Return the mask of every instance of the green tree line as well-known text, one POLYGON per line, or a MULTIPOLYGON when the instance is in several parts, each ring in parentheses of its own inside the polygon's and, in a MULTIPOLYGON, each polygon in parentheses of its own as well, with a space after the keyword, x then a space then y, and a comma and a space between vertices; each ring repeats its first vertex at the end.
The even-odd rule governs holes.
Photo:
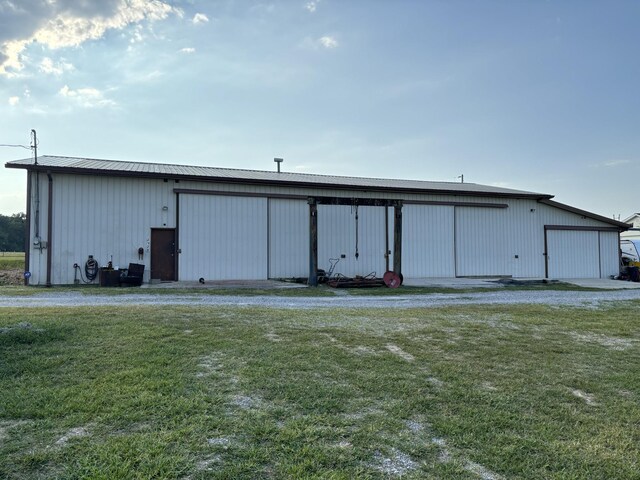
POLYGON ((0 213, 0 251, 5 251, 24 252, 25 227, 26 221, 26 215, 23 213, 19 213, 8 216, 2 215, 0 213))

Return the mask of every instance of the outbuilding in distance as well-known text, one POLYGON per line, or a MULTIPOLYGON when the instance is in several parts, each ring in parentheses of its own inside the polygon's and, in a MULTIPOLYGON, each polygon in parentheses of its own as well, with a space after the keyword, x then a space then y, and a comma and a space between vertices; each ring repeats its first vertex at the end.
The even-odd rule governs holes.
POLYGON ((77 265, 84 267, 90 256, 101 265, 111 264, 125 268, 129 263, 145 264, 145 281, 245 280, 304 277, 315 283, 318 268, 328 270, 337 259, 336 271, 347 276, 381 274, 391 269, 407 278, 464 277, 564 278, 604 278, 620 273, 619 237, 630 225, 553 201, 553 195, 468 183, 438 182, 334 176, 48 156, 40 156, 36 165, 32 158, 5 163, 5 167, 27 170, 27 221, 26 270, 30 272, 29 285, 73 284, 78 277, 77 265))

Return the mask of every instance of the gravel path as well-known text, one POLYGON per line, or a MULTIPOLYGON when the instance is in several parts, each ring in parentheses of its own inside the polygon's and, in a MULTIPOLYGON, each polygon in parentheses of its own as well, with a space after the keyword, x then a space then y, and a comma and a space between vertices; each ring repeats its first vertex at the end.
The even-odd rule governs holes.
POLYGON ((534 304, 580 306, 589 307, 597 306, 604 302, 611 302, 640 299, 640 290, 619 290, 615 291, 509 291, 395 296, 382 297, 376 296, 294 297, 260 296, 192 295, 154 294, 87 295, 77 292, 55 292, 39 293, 29 296, 0 296, 0 307, 50 307, 150 305, 252 306, 283 308, 406 308, 477 304, 534 304))

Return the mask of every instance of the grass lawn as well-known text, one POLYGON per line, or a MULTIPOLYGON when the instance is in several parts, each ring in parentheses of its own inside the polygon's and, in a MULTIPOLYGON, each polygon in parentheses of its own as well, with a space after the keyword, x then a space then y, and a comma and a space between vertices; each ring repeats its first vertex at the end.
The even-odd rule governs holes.
POLYGON ((331 288, 325 285, 321 285, 317 287, 289 288, 222 287, 202 288, 183 288, 177 287, 167 288, 148 286, 141 288, 133 287, 106 288, 100 287, 96 284, 88 285, 76 285, 45 287, 41 286, 6 285, 0 284, 0 296, 26 296, 35 295, 45 292, 79 292, 85 296, 98 295, 107 295, 111 296, 137 294, 158 295, 203 296, 257 296, 261 295, 270 296, 303 297, 328 297, 348 295, 359 296, 378 296, 385 297, 438 294, 450 294, 517 291, 603 291, 597 288, 583 287, 571 284, 559 282, 543 284, 526 284, 490 287, 475 287, 457 288, 442 286, 403 286, 397 289, 383 288, 331 288))
POLYGON ((175 478, 192 479, 217 478, 426 478, 497 479, 506 478, 609 479, 640 478, 640 302, 627 302, 595 309, 535 306, 474 306, 397 310, 338 309, 288 310, 247 307, 128 307, 122 311, 105 308, 0 309, 0 478, 175 478))

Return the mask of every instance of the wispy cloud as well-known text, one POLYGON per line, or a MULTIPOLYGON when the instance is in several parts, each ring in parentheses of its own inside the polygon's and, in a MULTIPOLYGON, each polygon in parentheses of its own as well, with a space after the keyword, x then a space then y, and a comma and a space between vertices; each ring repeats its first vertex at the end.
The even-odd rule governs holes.
POLYGON ((11 96, 10 98, 9 96, 8 103, 9 105, 14 106, 18 105, 20 101, 20 98, 17 96, 11 96))
POLYGON ((626 159, 619 159, 617 160, 612 160, 606 161, 602 163, 602 166, 607 167, 615 167, 630 164, 631 162, 630 160, 626 159))
POLYGON ((306 10, 307 10, 311 13, 314 13, 317 9, 317 7, 321 0, 312 0, 308 2, 307 2, 305 6, 306 10))
MULTIPOLYGON (((59 0, 49 0, 30 10, 18 8, 2 8, 3 24, 11 26, 0 31, 0 75, 12 76, 24 68, 22 53, 29 44, 38 43, 52 49, 76 47, 87 41, 99 39, 109 30, 118 30, 143 21, 156 21, 166 19, 171 13, 180 14, 178 9, 160 0, 151 1, 143 0, 106 0, 99 2, 70 2, 59 0)), ((2 2, 8 4, 12 6, 12 2, 2 2)))
POLYGON ((192 47, 186 47, 179 50, 180 53, 190 54, 195 53, 196 49, 192 47))
POLYGON ((209 22, 209 19, 206 14, 200 13, 196 13, 193 18, 192 21, 193 24, 198 25, 196 24, 201 24, 209 22))
POLYGON ((94 88, 80 88, 75 91, 66 85, 60 89, 58 94, 74 102, 81 107, 90 108, 112 107, 116 105, 116 103, 109 99, 105 98, 103 93, 99 90, 94 88))
POLYGON ((318 41, 319 44, 323 47, 329 49, 337 48, 339 44, 335 37, 329 36, 322 36, 318 41))
POLYGON ((319 38, 315 38, 307 37, 302 41, 300 45, 302 48, 314 50, 325 49, 334 49, 338 47, 339 43, 337 39, 333 36, 326 35, 319 38))
POLYGON ((56 63, 50 58, 46 57, 40 62, 39 70, 44 73, 56 76, 61 76, 64 72, 74 70, 74 66, 70 63, 64 61, 64 60, 56 63))

